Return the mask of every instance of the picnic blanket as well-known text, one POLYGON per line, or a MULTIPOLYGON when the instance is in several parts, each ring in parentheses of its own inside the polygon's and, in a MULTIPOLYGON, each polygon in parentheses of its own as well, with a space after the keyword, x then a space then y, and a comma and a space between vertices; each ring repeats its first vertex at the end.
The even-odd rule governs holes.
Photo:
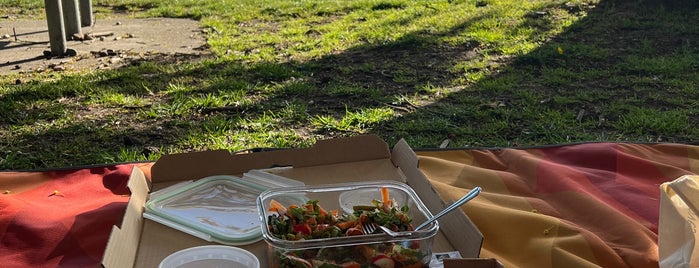
MULTIPOLYGON (((659 184, 687 174, 699 174, 699 147, 681 144, 584 143, 548 147, 530 148, 417 150, 422 170, 445 200, 455 200, 475 186, 483 187, 481 195, 461 208, 485 235, 480 257, 497 259, 507 267, 658 267, 657 241, 659 209, 659 184)), ((112 225, 119 224, 129 195, 126 185, 131 168, 138 167, 148 175, 152 163, 132 163, 30 172, 0 172, 0 267, 92 267, 99 266, 112 225)))

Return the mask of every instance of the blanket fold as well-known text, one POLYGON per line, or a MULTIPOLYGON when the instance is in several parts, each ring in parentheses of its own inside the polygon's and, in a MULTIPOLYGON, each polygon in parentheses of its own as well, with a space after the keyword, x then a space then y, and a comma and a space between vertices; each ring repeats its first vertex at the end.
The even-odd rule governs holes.
POLYGON ((673 144, 642 144, 586 143, 571 145, 525 149, 420 151, 420 167, 444 198, 454 200, 476 185, 484 188, 481 196, 462 208, 485 235, 481 257, 496 258, 508 267, 658 267, 657 239, 660 184, 686 174, 696 174, 697 147, 673 144))

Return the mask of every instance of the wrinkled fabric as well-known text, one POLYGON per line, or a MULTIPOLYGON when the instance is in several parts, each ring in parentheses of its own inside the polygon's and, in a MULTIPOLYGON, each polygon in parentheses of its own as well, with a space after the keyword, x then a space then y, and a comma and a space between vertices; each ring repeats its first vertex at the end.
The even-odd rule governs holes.
POLYGON ((149 169, 149 164, 128 164, 122 165, 38 172, 0 172, 0 267, 99 267, 112 226, 120 224, 130 192, 126 186, 131 170, 138 165, 149 169))
MULTIPOLYGON (((476 185, 484 188, 481 194, 461 208, 477 226, 484 235, 481 257, 497 259, 507 267, 658 267, 657 241, 659 209, 659 185, 684 175, 699 174, 699 146, 676 144, 585 143, 537 148, 419 150, 420 168, 443 198, 448 201, 456 200, 476 185)), ((99 265, 112 227, 120 224, 130 194, 126 185, 132 168, 139 168, 149 175, 152 162, 37 172, 0 172, 0 267, 94 267, 99 265)))
POLYGON ((483 188, 481 195, 461 208, 485 235, 480 257, 497 259, 508 267, 658 267, 658 252, 657 243, 660 184, 687 174, 696 174, 699 170, 699 148, 695 146, 672 144, 641 144, 588 143, 543 148, 484 150, 450 150, 418 151, 421 169, 445 200, 455 200, 477 185, 483 188))

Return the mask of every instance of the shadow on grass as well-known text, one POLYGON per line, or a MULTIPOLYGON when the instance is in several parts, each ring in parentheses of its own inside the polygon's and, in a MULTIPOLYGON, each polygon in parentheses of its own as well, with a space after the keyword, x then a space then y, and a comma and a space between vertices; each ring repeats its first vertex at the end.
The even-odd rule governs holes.
MULTIPOLYGON (((467 20, 444 32, 417 30, 392 43, 360 46, 308 62, 243 64, 239 62, 209 61, 187 67, 144 63, 140 66, 93 74, 93 80, 80 76, 66 77, 56 82, 41 82, 0 97, 1 122, 9 133, 23 125, 36 125, 34 133, 19 134, 0 142, 4 156, 0 161, 0 169, 21 169, 81 165, 116 161, 152 159, 171 150, 198 150, 216 147, 187 145, 192 136, 205 132, 248 131, 231 129, 248 121, 296 105, 311 118, 330 114, 340 119, 346 112, 368 108, 389 107, 401 116, 372 125, 367 132, 380 135, 392 144, 402 137, 415 147, 435 147, 448 137, 454 146, 514 146, 589 141, 651 141, 692 142, 699 134, 691 127, 697 125, 697 89, 686 86, 699 84, 695 74, 699 66, 689 54, 697 54, 697 26, 685 23, 697 17, 697 7, 677 9, 670 1, 603 1, 595 7, 556 5, 544 6, 527 16, 522 24, 508 30, 535 29, 528 38, 534 38, 549 30, 547 20, 561 12, 587 14, 563 33, 549 38, 537 49, 516 58, 485 54, 497 52, 492 46, 471 40, 457 46, 439 42, 441 37, 467 38, 468 27, 489 14, 467 20), (159 94, 163 109, 153 109, 160 103, 148 103, 134 107, 108 106, 97 111, 66 100, 74 97, 82 100, 100 92, 92 92, 92 88, 109 88, 119 93, 137 95, 156 95, 180 83, 194 88, 182 94, 197 95, 241 94, 252 97, 259 88, 274 88, 274 92, 247 103, 201 104, 179 109, 171 94, 159 94), (141 122, 131 121, 148 112, 156 114, 141 122), (486 61, 490 64, 467 67, 463 62, 486 61), (41 127, 55 120, 63 120, 59 127, 41 127), (640 120, 631 115, 643 115, 649 118, 640 120), (211 122, 223 121, 228 127, 211 122), (678 108, 685 112, 671 113, 678 108)), ((266 139, 274 146, 302 146, 314 138, 355 135, 360 133, 338 129, 311 129, 308 121, 280 123, 287 131, 271 128, 266 139)), ((230 137, 231 149, 260 146, 230 137)), ((249 131, 264 132, 264 127, 248 125, 249 131)), ((379 9, 402 8, 387 4, 379 9)), ((409 21, 395 21, 398 26, 409 21)))

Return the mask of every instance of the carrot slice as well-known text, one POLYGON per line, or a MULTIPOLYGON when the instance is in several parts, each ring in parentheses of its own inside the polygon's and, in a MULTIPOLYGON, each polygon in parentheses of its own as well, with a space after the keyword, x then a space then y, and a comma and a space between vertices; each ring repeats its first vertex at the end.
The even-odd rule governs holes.
POLYGON ((328 216, 328 212, 324 209, 322 207, 318 206, 318 215, 317 220, 318 218, 318 223, 325 223, 328 216))
POLYGON ((305 207, 307 212, 311 213, 314 212, 314 208, 313 204, 305 204, 304 207, 305 207))
POLYGON ((286 208, 279 202, 273 199, 271 199, 270 202, 270 206, 269 211, 273 211, 276 212, 281 215, 286 213, 286 208))
POLYGON ((390 210, 393 206, 392 200, 390 198, 389 193, 389 189, 385 187, 382 187, 381 190, 382 202, 384 210, 390 210))
POLYGON ((346 229, 354 227, 357 223, 353 221, 349 221, 347 222, 341 222, 337 224, 338 228, 343 229, 341 230, 346 230, 346 229))
POLYGON ((382 201, 384 204, 388 202, 390 197, 389 198, 389 193, 388 188, 384 187, 382 187, 381 190, 382 201))

